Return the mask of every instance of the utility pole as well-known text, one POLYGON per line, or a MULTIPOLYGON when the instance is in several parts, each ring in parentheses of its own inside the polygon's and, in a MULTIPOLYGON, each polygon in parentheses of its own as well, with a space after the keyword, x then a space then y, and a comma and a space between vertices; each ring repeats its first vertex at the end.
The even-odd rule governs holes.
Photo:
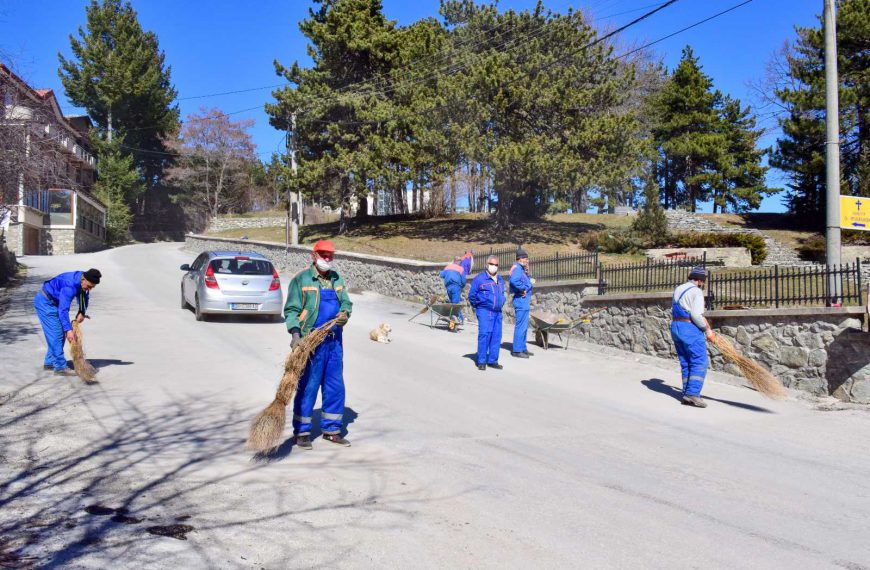
MULTIPOLYGON (((301 205, 299 202, 299 192, 294 192, 291 201, 292 202, 291 239, 293 245, 298 245, 298 228, 301 215, 301 205)), ((297 150, 296 121, 296 113, 291 113, 292 143, 292 148, 290 153, 291 161, 291 169, 294 180, 297 178, 297 167, 296 154, 297 150)))
MULTIPOLYGON (((289 187, 287 190, 287 206, 285 228, 285 247, 292 245, 298 245, 298 227, 301 214, 301 204, 298 203, 297 193, 291 191, 289 187)), ((291 115, 291 122, 287 137, 287 149, 291 162, 291 170, 294 180, 297 176, 296 147, 296 114, 294 111, 291 115)))
MULTIPOLYGON (((835 0, 824 0, 825 71, 826 89, 826 264, 829 270, 841 264, 840 195, 840 168, 838 91, 839 85, 837 62, 835 0)), ((841 302, 842 295, 840 281, 835 275, 829 273, 828 282, 829 302, 833 304, 841 302)))

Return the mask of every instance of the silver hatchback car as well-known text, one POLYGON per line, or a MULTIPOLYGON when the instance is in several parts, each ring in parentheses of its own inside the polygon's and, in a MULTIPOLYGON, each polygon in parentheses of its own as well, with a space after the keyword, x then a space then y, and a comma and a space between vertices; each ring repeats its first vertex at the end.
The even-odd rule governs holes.
POLYGON ((185 272, 181 282, 181 309, 193 307, 197 320, 201 321, 211 314, 249 314, 270 316, 276 321, 283 315, 283 301, 279 276, 273 264, 263 255, 252 252, 209 251, 201 253, 191 265, 185 264, 179 268, 185 272))

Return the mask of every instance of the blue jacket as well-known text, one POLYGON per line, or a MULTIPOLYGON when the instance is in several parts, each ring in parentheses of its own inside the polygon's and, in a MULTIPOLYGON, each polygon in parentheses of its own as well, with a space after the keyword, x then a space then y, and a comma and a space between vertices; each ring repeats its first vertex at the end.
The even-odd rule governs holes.
POLYGON ((530 302, 533 286, 530 278, 523 267, 519 263, 515 263, 510 270, 509 281, 509 287, 515 309, 528 309, 530 306, 530 302), (525 298, 521 295, 524 291, 526 292, 525 298))
POLYGON ((48 281, 44 282, 42 289, 48 298, 58 306, 58 314, 64 332, 71 331, 72 325, 69 316, 69 312, 73 298, 77 300, 80 314, 85 314, 88 306, 89 298, 89 293, 84 291, 81 286, 82 271, 74 271, 61 274, 48 281))
POLYGON ((448 265, 441 271, 440 276, 444 282, 446 288, 450 289, 452 286, 461 290, 465 286, 467 274, 461 266, 452 263, 448 265))
POLYGON ((495 282, 485 271, 477 275, 472 282, 469 291, 468 298, 471 305, 477 310, 482 309, 497 312, 501 312, 506 299, 504 279, 498 274, 495 282))

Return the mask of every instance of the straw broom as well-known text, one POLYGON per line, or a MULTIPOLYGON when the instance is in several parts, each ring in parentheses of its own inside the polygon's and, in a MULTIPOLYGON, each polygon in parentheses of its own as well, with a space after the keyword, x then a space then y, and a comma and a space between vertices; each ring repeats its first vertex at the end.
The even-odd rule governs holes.
POLYGON ((336 323, 338 319, 334 319, 307 334, 285 359, 284 372, 274 400, 262 411, 255 417, 250 426, 246 447, 251 450, 260 453, 265 453, 278 446, 286 424, 286 407, 293 397, 300 378, 311 356, 315 350, 323 341, 336 323))
POLYGON ((712 342, 722 355, 736 365, 743 375, 758 392, 769 398, 781 398, 786 396, 787 392, 777 378, 759 364, 740 353, 728 339, 717 333, 712 342))
POLYGON ((96 383, 95 379, 97 372, 96 368, 86 360, 83 347, 83 335, 81 325, 75 320, 72 325, 75 338, 75 341, 71 343, 70 348, 75 371, 78 376, 86 383, 96 383))
POLYGON ((418 313, 413 316, 408 320, 409 322, 422 315, 428 311, 432 305, 434 305, 437 301, 437 296, 433 294, 434 295, 430 295, 429 299, 426 305, 418 313))

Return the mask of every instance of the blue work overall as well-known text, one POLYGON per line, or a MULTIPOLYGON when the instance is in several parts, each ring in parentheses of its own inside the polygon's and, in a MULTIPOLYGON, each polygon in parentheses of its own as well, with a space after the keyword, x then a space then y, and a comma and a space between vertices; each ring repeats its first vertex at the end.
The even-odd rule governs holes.
POLYGON ((515 324, 512 348, 513 353, 527 352, 527 334, 529 322, 530 303, 533 285, 530 278, 523 267, 518 262, 510 269, 509 280, 509 286, 512 297, 512 301, 515 313, 515 324))
MULTIPOLYGON (((460 266, 455 264, 450 264, 441 271, 440 275, 445 284, 448 300, 451 303, 457 304, 462 302, 462 290, 465 286, 466 276, 464 269, 460 266)), ((460 310, 457 315, 457 319, 460 324, 464 324, 464 316, 460 310)))
MULTIPOLYGON (((671 326, 671 332, 681 367, 683 390, 683 396, 699 396, 703 387, 708 365, 707 347, 704 333, 692 322, 673 320, 671 326)), ((686 293, 693 289, 689 287, 678 298, 672 301, 672 316, 676 319, 691 319, 691 314, 680 306, 679 302, 686 293)))
MULTIPOLYGON (((322 388, 322 407, 320 427, 324 434, 340 434, 342 430, 345 398, 345 390, 343 378, 343 362, 342 329, 335 326, 327 337, 315 351, 301 376, 294 401, 294 412, 293 423, 294 433, 298 435, 310 435, 314 407, 317 399, 318 390, 322 388)), ((335 318, 339 312, 340 303, 335 290, 321 288, 318 314, 314 326, 316 328, 335 318)))
POLYGON ((84 314, 87 309, 89 295, 81 289, 81 283, 82 271, 61 274, 46 282, 34 298, 34 307, 43 330, 47 345, 47 350, 44 360, 44 365, 52 367, 56 372, 68 368, 64 350, 66 332, 73 329, 69 316, 69 311, 72 300, 77 299, 80 313, 84 314))

